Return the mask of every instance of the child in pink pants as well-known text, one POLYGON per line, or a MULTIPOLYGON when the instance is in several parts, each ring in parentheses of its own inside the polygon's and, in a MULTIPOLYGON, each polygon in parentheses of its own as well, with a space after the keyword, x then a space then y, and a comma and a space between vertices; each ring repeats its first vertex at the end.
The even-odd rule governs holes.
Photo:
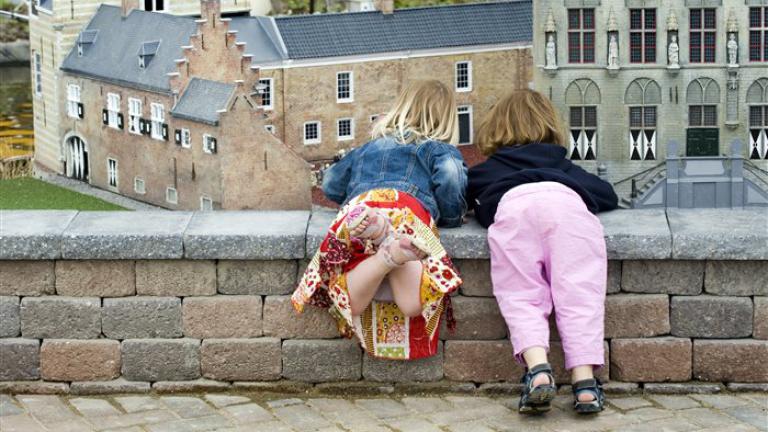
POLYGON ((527 367, 519 408, 520 412, 535 413, 547 411, 556 392, 552 370, 547 360, 549 344, 549 316, 554 308, 567 369, 571 370, 574 396, 574 409, 580 413, 600 412, 603 408, 605 396, 600 382, 594 377, 593 368, 603 366, 604 305, 607 274, 607 258, 602 226, 594 213, 617 208, 617 198, 610 184, 574 165, 567 158, 559 119, 550 102, 539 93, 526 90, 513 93, 496 104, 484 120, 478 133, 477 145, 490 159, 469 170, 468 198, 480 223, 488 228, 493 289, 501 311, 508 325, 515 358, 527 367))

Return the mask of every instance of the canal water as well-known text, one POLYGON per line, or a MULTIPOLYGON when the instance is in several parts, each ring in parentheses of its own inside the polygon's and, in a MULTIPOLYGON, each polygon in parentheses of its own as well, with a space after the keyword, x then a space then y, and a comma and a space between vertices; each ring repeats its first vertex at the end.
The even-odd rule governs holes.
POLYGON ((34 141, 31 80, 29 66, 0 66, 0 159, 18 156, 30 155, 34 153, 34 141))

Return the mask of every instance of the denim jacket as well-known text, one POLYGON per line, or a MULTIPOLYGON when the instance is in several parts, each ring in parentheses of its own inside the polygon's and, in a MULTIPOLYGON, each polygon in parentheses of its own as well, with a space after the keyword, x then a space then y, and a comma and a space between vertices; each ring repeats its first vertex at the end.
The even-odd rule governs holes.
POLYGON ((352 151, 324 172, 323 191, 328 198, 342 205, 358 195, 377 188, 390 188, 410 194, 421 202, 441 227, 459 227, 467 208, 464 196, 467 183, 467 168, 459 151, 454 146, 438 141, 425 141, 418 144, 404 144, 391 137, 383 137, 375 139, 352 151))

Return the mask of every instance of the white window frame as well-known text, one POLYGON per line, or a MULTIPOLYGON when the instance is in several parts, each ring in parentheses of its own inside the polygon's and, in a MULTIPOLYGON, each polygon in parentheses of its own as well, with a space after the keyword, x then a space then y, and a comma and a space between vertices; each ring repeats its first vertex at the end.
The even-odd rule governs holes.
POLYGON ((354 118, 341 118, 336 121, 337 131, 337 135, 338 141, 344 141, 353 140, 355 135, 354 118), (350 135, 340 135, 340 125, 342 121, 350 121, 350 135))
POLYGON ((78 111, 78 107, 81 102, 81 90, 79 85, 70 83, 67 87, 67 115, 71 118, 79 119, 78 111))
POLYGON ((322 140, 321 123, 320 121, 311 121, 303 123, 303 145, 315 145, 320 144, 322 140), (315 124, 317 127, 317 137, 312 139, 307 139, 307 125, 315 124))
POLYGON ((144 179, 143 179, 139 177, 135 177, 134 180, 134 192, 142 195, 146 194, 146 187, 144 179), (138 187, 140 183, 141 187, 138 187))
POLYGON ((143 105, 141 100, 136 98, 129 98, 128 101, 129 112, 128 123, 129 127, 128 128, 130 133, 141 135, 140 119, 142 115, 143 105))
POLYGON ((170 186, 166 188, 166 202, 172 204, 178 204, 178 192, 176 188, 170 186), (173 194, 173 199, 171 199, 171 198, 173 194))
POLYGON ((469 145, 473 143, 474 136, 473 135, 473 105, 461 105, 457 107, 457 122, 458 120, 458 115, 460 114, 469 113, 469 142, 463 143, 458 143, 458 145, 469 145))
POLYGON ((164 105, 157 103, 151 103, 151 138, 158 140, 164 140, 163 135, 163 126, 165 119, 164 105))
POLYGON ((190 148, 192 147, 191 138, 191 133, 189 129, 187 128, 182 128, 180 131, 180 143, 181 147, 186 148, 190 148))
POLYGON ((42 96, 42 57, 40 53, 36 51, 33 51, 33 56, 34 62, 33 67, 34 85, 35 94, 38 98, 42 96))
POLYGON ((117 189, 119 184, 118 169, 118 160, 114 158, 107 158, 107 173, 108 187, 115 189, 117 189))
POLYGON ((336 97, 337 103, 349 103, 354 101, 354 78, 353 71, 340 71, 336 73, 336 97), (349 84, 348 83, 349 88, 348 91, 349 95, 345 98, 340 97, 340 88, 339 83, 341 74, 348 74, 349 84))
POLYGON ((211 148, 210 144, 210 140, 215 139, 215 136, 208 134, 203 134, 202 145, 203 143, 203 152, 207 154, 213 154, 213 152, 209 149, 211 148))
POLYGON ((120 113, 120 95, 115 93, 107 93, 107 112, 108 126, 114 129, 119 129, 119 123, 118 116, 120 113))
POLYGON ((260 105, 262 109, 267 110, 274 110, 274 78, 259 78, 259 84, 266 83, 268 86, 266 95, 269 99, 269 104, 264 104, 260 105))
MULTIPOLYGON (((169 5, 170 0, 163 0, 163 9, 158 10, 156 6, 157 4, 157 0, 151 0, 153 5, 152 9, 149 11, 156 12, 167 12, 170 10, 169 5)), ((146 10, 144 0, 140 0, 141 2, 141 6, 142 10, 146 10)))
POLYGON ((460 61, 455 63, 454 71, 455 79, 455 88, 456 92, 468 92, 472 91, 473 86, 472 73, 472 61, 460 61), (459 65, 467 65, 467 83, 466 87, 459 87, 459 65))
POLYGON ((265 125, 264 127, 266 131, 274 135, 276 134, 276 130, 274 125, 270 124, 269 125, 265 125))
POLYGON ((213 211, 213 201, 210 197, 203 195, 201 195, 200 200, 200 211, 213 211), (207 205, 206 207, 206 203, 208 203, 207 205))

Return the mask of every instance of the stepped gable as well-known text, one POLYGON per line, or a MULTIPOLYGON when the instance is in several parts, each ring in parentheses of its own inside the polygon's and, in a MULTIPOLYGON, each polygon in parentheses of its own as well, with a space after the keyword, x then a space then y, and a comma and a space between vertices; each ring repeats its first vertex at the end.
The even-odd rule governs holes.
POLYGON ((275 21, 291 59, 303 59, 443 48, 532 42, 532 1, 508 1, 495 3, 483 3, 393 10, 393 14, 384 14, 378 11, 330 14, 306 15, 276 18, 275 21))

